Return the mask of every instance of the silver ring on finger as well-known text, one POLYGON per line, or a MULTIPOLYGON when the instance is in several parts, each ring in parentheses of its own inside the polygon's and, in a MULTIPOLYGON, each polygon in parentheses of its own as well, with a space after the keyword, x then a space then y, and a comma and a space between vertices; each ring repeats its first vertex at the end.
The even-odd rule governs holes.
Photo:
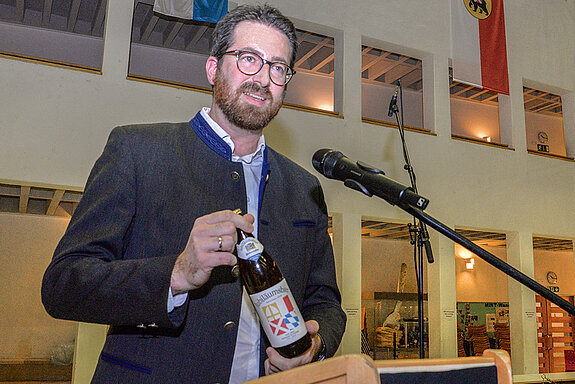
POLYGON ((223 241, 222 239, 219 235, 218 237, 218 250, 220 250, 221 252, 222 248, 223 241))

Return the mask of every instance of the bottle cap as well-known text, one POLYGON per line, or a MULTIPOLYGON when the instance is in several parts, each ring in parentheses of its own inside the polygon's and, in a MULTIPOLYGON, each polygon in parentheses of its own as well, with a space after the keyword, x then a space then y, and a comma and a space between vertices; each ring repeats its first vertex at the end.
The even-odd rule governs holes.
POLYGON ((263 245, 256 239, 252 237, 248 237, 240 242, 237 246, 237 254, 239 258, 246 260, 254 261, 258 261, 264 249, 263 245))

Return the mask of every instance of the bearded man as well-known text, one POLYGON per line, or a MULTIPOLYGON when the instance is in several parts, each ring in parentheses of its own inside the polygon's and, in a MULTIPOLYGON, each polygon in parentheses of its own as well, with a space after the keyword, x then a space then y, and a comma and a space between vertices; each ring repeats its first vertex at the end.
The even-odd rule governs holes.
POLYGON ((346 321, 336 283, 333 252, 327 230, 327 211, 319 182, 314 176, 267 146, 262 131, 280 110, 288 82, 293 78, 297 43, 294 25, 277 10, 268 6, 240 6, 226 15, 216 27, 212 52, 206 63, 206 72, 214 93, 211 108, 203 108, 189 123, 133 125, 115 128, 90 175, 82 198, 43 278, 42 297, 45 308, 53 317, 111 325, 93 380, 97 383, 239 383, 334 355, 339 345, 346 321), (281 268, 313 339, 310 349, 295 358, 282 358, 261 333, 257 317, 240 279, 234 250, 238 228, 257 236, 281 268), (237 208, 249 213, 243 216, 231 212, 237 208))

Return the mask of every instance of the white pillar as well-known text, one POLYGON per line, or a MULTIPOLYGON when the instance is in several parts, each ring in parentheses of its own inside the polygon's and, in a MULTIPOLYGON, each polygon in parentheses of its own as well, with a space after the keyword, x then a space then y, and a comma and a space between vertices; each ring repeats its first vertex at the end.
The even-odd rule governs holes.
POLYGON ((448 358, 457 357, 457 324, 456 291, 455 249, 454 242, 430 229, 435 263, 428 264, 428 305, 429 327, 429 357, 434 358, 448 358))
POLYGON ((342 294, 342 304, 347 316, 347 324, 345 333, 340 348, 340 352, 344 354, 361 353, 361 248, 361 215, 355 214, 333 215, 333 229, 334 249, 336 262, 341 265, 341 282, 339 287, 342 294))
POLYGON ((106 15, 104 38, 104 47, 102 73, 106 80, 115 81, 125 81, 128 71, 132 23, 134 8, 134 1, 108 1, 108 7, 106 15))
MULTIPOLYGON (((512 368, 514 375, 529 374, 538 374, 537 318, 536 313, 535 293, 512 278, 509 278, 509 315, 510 323, 512 368)), ((527 232, 507 232, 506 237, 508 263, 533 279, 534 275, 533 245, 532 234, 527 232)))

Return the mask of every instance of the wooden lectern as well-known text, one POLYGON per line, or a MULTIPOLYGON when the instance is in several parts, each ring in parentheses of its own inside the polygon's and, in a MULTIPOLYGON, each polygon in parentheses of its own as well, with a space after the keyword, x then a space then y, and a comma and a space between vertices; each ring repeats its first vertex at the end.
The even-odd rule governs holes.
POLYGON ((316 383, 331 384, 380 384, 379 377, 373 363, 372 359, 366 355, 352 354, 328 359, 264 377, 245 383, 246 384, 308 384, 316 383))
POLYGON ((374 361, 366 355, 353 354, 336 357, 257 379, 249 382, 249 384, 386 384, 427 383, 477 383, 512 384, 512 376, 509 354, 502 350, 486 350, 482 356, 447 359, 426 359, 382 360, 374 361))

